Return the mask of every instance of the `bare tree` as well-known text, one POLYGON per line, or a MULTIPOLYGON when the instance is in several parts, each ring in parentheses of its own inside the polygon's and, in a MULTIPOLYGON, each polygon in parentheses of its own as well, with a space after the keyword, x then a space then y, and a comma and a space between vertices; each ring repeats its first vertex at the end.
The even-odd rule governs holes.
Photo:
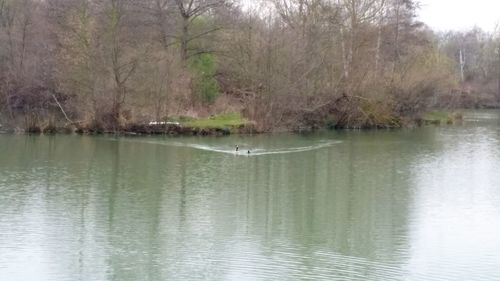
POLYGON ((217 8, 230 4, 230 0, 175 0, 181 19, 180 28, 180 36, 172 36, 180 42, 181 59, 185 61, 191 56, 200 54, 209 51, 204 49, 190 47, 190 43, 220 29, 218 26, 210 26, 196 33, 192 33, 191 30, 195 20, 217 8))

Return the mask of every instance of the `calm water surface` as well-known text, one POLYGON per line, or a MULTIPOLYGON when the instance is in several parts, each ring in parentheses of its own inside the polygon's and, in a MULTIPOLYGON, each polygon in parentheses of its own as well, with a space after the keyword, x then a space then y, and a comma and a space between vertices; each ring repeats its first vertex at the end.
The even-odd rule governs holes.
POLYGON ((39 137, 0 135, 0 281, 147 280, 500 280, 500 114, 494 111, 467 113, 464 125, 449 127, 429 127, 415 130, 323 133, 306 136, 287 135, 217 138, 126 138, 69 136, 39 137), (236 155, 233 151, 234 144, 253 150, 251 155, 236 155))

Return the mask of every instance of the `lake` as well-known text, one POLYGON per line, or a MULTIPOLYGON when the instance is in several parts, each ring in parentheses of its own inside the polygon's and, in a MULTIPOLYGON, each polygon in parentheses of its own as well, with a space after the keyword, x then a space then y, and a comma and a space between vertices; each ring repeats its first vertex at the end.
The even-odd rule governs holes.
POLYGON ((477 111, 466 113, 463 125, 397 130, 326 132, 305 135, 286 134, 216 138, 180 137, 44 136, 0 135, 0 279, 5 281, 144 280, 500 280, 500 111, 477 111), (233 151, 236 144, 241 148, 238 154, 233 151))

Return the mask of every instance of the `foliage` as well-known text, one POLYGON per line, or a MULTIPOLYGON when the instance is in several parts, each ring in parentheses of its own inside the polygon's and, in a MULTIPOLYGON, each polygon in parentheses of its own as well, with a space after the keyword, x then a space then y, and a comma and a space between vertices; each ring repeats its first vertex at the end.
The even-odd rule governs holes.
POLYGON ((213 103, 219 94, 220 90, 217 80, 215 79, 216 69, 216 65, 214 55, 210 54, 202 54, 192 58, 190 66, 194 76, 193 81, 194 90, 195 94, 202 102, 209 103, 213 103))

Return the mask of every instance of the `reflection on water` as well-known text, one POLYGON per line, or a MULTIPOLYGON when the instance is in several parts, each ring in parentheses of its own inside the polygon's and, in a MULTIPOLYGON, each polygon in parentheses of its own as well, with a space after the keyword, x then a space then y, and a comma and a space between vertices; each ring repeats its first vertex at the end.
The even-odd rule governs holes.
POLYGON ((425 128, 416 130, 326 133, 304 136, 287 135, 219 138, 125 138, 64 136, 48 137, 0 136, 0 274, 2 280, 356 280, 500 280, 500 246, 500 161, 499 156, 500 126, 496 112, 468 113, 464 126, 457 127, 425 128), (243 150, 252 149, 252 157, 241 157, 232 151, 237 143, 243 150))
MULTIPOLYGON (((497 195, 500 191, 500 175, 497 171, 500 167, 499 148, 500 133, 499 128, 478 127, 469 129, 458 138, 455 129, 442 129, 440 133, 440 141, 444 143, 443 149, 428 157, 422 157, 415 167, 425 173, 415 173, 412 184, 417 187, 411 208, 413 225, 411 258, 409 262, 410 268, 419 269, 413 272, 416 276, 425 273, 428 280, 439 280, 440 275, 452 280, 500 280, 500 273, 498 267, 500 263, 500 199, 497 195)), ((480 122, 493 118, 482 113, 480 122)))

